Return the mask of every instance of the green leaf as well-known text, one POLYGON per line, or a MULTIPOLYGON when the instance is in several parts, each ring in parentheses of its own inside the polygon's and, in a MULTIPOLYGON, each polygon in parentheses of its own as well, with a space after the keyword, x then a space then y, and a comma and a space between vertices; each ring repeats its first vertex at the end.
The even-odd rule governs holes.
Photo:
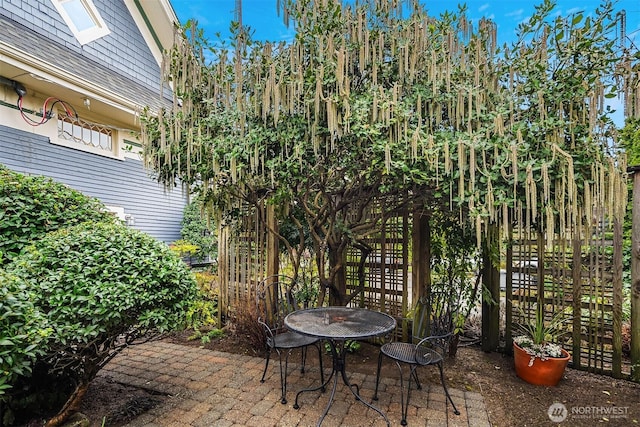
POLYGON ((572 25, 574 26, 578 24, 582 21, 583 17, 583 15, 584 14, 580 13, 576 15, 575 15, 572 20, 572 25))

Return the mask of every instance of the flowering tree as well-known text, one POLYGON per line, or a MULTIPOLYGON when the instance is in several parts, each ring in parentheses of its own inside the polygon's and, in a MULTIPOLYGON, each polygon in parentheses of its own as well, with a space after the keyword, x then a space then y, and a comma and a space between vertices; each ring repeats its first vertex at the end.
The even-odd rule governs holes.
POLYGON ((519 39, 511 48, 496 46, 496 25, 482 19, 474 29, 462 10, 433 18, 419 2, 375 0, 343 4, 337 0, 282 0, 279 5, 285 21, 293 21, 297 33, 292 43, 253 43, 242 25, 234 25, 234 45, 210 47, 197 29, 189 24, 178 36, 176 46, 166 57, 165 77, 173 86, 175 100, 173 110, 145 114, 143 131, 146 159, 160 181, 171 187, 178 179, 228 217, 239 210, 239 204, 272 203, 278 217, 298 226, 298 241, 280 237, 292 256, 302 252, 304 229, 310 233, 323 290, 329 289, 333 304, 345 304, 354 296, 347 294, 344 273, 345 250, 351 245, 368 254, 365 237, 378 230, 385 217, 401 207, 453 210, 474 222, 478 243, 491 227, 507 227, 514 222, 543 231, 569 232, 587 223, 594 207, 609 206, 608 217, 624 214, 623 164, 611 154, 611 122, 602 100, 621 91, 630 97, 637 88, 639 58, 617 44, 610 31, 619 20, 611 18, 611 4, 604 4, 594 17, 552 17, 553 4, 545 0, 528 23, 521 25, 519 39))

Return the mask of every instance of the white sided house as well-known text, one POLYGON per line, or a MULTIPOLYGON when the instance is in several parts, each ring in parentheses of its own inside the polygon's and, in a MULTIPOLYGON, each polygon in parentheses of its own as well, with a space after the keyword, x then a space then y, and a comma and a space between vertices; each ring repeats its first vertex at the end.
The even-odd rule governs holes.
POLYGON ((100 200, 131 226, 167 243, 180 239, 181 220, 186 198, 179 190, 166 192, 145 169, 140 154, 140 112, 146 106, 156 109, 171 102, 170 92, 160 96, 160 69, 163 50, 171 47, 176 16, 168 0, 0 0, 0 164, 23 174, 47 176, 100 200))

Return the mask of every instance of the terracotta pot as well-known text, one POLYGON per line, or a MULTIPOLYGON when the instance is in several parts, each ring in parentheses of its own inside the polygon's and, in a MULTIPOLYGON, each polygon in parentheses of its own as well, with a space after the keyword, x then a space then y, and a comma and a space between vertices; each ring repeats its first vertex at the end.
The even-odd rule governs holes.
POLYGON ((526 351, 515 343, 513 344, 514 352, 515 371, 518 377, 531 384, 537 385, 556 386, 561 379, 570 358, 570 354, 566 350, 562 349, 563 357, 557 358, 549 358, 544 361, 536 357, 532 366, 528 366, 530 361, 531 357, 526 351))

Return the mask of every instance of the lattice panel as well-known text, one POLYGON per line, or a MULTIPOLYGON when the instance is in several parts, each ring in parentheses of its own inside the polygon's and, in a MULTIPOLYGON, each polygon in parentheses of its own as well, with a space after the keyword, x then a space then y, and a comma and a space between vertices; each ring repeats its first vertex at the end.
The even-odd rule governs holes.
POLYGON ((221 307, 233 307, 254 298, 255 283, 265 276, 266 256, 266 228, 261 222, 260 218, 264 218, 264 214, 259 216, 257 211, 244 208, 244 214, 239 222, 235 223, 233 227, 226 227, 220 237, 221 245, 219 259, 221 263, 219 267, 219 275, 221 286, 220 291, 221 307))
MULTIPOLYGON (((555 240, 553 251, 544 252, 544 264, 538 267, 538 245, 536 240, 522 232, 515 232, 514 237, 512 267, 512 282, 513 324, 532 322, 535 318, 535 309, 539 293, 542 292, 547 322, 556 314, 563 312, 567 320, 567 333, 563 341, 564 347, 574 352, 574 360, 579 368, 596 372, 611 373, 614 368, 615 350, 613 344, 614 336, 621 333, 621 329, 614 326, 614 317, 622 318, 621 309, 614 309, 614 299, 616 292, 622 293, 615 288, 616 279, 612 271, 614 243, 611 238, 611 232, 601 225, 593 228, 593 234, 580 242, 579 271, 574 271, 574 257, 572 243, 565 240, 555 240), (579 342, 574 345, 574 337, 578 337, 579 342)), ((630 365, 623 360, 617 367, 624 376, 630 374, 630 365)), ((513 336, 519 335, 519 330, 513 329, 513 336)))
MULTIPOLYGON (((364 241, 373 251, 367 256, 364 268, 364 288, 360 295, 352 301, 352 305, 383 311, 398 318, 405 316, 411 293, 411 278, 408 257, 408 226, 408 217, 401 215, 390 219, 385 223, 382 232, 370 236, 364 241)), ((362 253, 354 247, 349 249, 346 273, 347 275, 347 287, 350 292, 355 292, 359 289, 360 283, 358 269, 362 253)))

